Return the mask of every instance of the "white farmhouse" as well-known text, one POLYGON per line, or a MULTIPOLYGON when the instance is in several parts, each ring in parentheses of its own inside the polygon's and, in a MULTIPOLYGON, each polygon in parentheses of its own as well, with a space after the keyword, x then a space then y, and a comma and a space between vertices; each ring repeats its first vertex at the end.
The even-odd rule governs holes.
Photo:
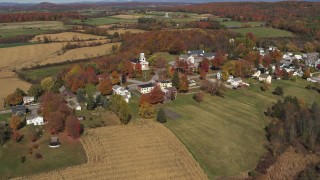
POLYGON ((242 84, 242 79, 240 78, 233 78, 230 83, 232 83, 230 84, 234 87, 236 87, 240 86, 241 82, 242 84))
POLYGON ((30 115, 26 117, 26 121, 27 125, 32 125, 30 124, 37 125, 43 125, 45 124, 44 121, 43 117, 36 115, 30 115))
POLYGON ((23 103, 24 105, 29 104, 35 101, 35 98, 34 97, 30 97, 26 96, 24 97, 23 98, 23 103))
POLYGON ((129 103, 129 101, 131 97, 131 92, 130 92, 122 87, 117 85, 116 85, 112 87, 114 95, 115 94, 117 94, 122 96, 127 103, 129 103))
POLYGON ((162 80, 164 81, 159 81, 157 84, 163 91, 164 89, 172 87, 172 82, 169 80, 162 80))
POLYGON ((137 86, 137 90, 142 94, 148 94, 149 93, 154 89, 155 85, 151 83, 147 83, 149 84, 142 84, 137 86))
POLYGON ((261 74, 259 77, 259 81, 263 81, 267 83, 271 83, 272 79, 272 77, 270 75, 266 74, 261 74))

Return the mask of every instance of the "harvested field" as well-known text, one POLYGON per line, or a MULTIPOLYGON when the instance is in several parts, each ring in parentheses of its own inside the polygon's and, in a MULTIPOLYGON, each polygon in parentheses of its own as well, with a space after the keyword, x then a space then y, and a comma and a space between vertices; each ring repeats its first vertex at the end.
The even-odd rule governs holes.
POLYGON ((124 34, 125 32, 136 33, 141 33, 146 32, 144 30, 136 29, 127 29, 122 28, 114 30, 109 30, 107 31, 109 35, 110 34, 115 34, 113 33, 118 32, 120 34, 124 34))
POLYGON ((28 90, 30 86, 30 84, 19 79, 18 78, 14 72, 8 71, 0 71, 0 88, 1 86, 0 95, 0 109, 2 109, 4 105, 2 99, 6 97, 9 94, 14 92, 17 87, 18 87, 23 90, 28 90), (11 85, 8 85, 9 84, 11 85))
POLYGON ((121 15, 110 16, 115 18, 130 19, 137 19, 143 16, 144 15, 134 14, 130 15, 126 14, 119 14, 121 15))
POLYGON ((208 179, 200 167, 180 141, 166 128, 162 125, 155 122, 139 121, 125 126, 119 125, 95 129, 91 129, 87 131, 82 140, 87 156, 88 160, 86 164, 33 176, 20 178, 23 179, 110 179, 184 179, 188 179, 192 180, 201 179, 208 179))
POLYGON ((97 40, 106 39, 106 37, 102 36, 93 35, 80 33, 72 32, 62 32, 64 33, 52 34, 46 34, 38 35, 31 40, 31 42, 39 42, 39 39, 41 43, 42 42, 44 41, 44 36, 45 36, 52 39, 52 40, 57 42, 60 41, 74 41, 74 39, 85 40, 97 40))
POLYGON ((308 164, 316 163, 320 161, 320 157, 314 154, 305 154, 297 152, 296 152, 294 148, 290 148, 285 152, 277 159, 276 163, 269 168, 267 173, 266 176, 257 179, 265 180, 282 179, 294 179, 297 174, 298 173, 306 168, 308 164))
POLYGON ((66 43, 51 43, 49 44, 40 44, 23 46, 8 48, 1 48, 0 52, 2 59, 0 62, 0 69, 16 69, 18 68, 34 66, 38 64, 42 65, 46 64, 51 63, 63 62, 69 60, 71 61, 76 60, 93 57, 104 55, 110 53, 113 44, 106 44, 98 46, 92 47, 86 47, 75 49, 70 50, 65 53, 60 55, 59 52, 66 43))

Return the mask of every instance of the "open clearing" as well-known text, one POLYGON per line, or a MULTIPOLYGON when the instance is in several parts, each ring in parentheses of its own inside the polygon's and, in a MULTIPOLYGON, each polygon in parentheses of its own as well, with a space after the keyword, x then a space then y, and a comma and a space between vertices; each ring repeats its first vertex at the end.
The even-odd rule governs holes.
POLYGON ((261 27, 255 27, 253 28, 246 28, 232 29, 232 31, 245 35, 246 34, 249 32, 251 32, 255 35, 259 37, 266 37, 264 38, 271 37, 292 37, 293 35, 294 34, 288 31, 273 28, 261 27))
POLYGON ((85 24, 98 26, 100 25, 115 24, 119 23, 119 24, 136 23, 137 21, 137 19, 128 19, 116 17, 108 16, 107 17, 91 18, 88 19, 83 21, 79 20, 75 20, 72 22, 79 24, 85 24))
POLYGON ((141 14, 130 14, 132 15, 128 14, 122 14, 113 16, 110 17, 125 19, 137 19, 141 17, 143 17, 143 15, 141 14))
POLYGON ((0 37, 11 37, 19 35, 34 35, 52 31, 55 30, 64 30, 70 28, 67 26, 63 25, 63 23, 58 21, 33 21, 31 22, 11 23, 0 23, 0 37))
POLYGON ((42 41, 43 43, 44 36, 49 37, 54 41, 70 41, 79 40, 83 41, 88 40, 97 40, 106 39, 106 37, 102 36, 93 35, 80 33, 72 32, 62 32, 64 33, 52 34, 46 34, 38 35, 31 40, 31 42, 39 42, 39 38, 41 43, 42 41))
POLYGON ((242 27, 246 25, 251 25, 248 27, 252 26, 250 27, 255 27, 260 26, 264 24, 263 22, 246 22, 230 21, 224 21, 226 22, 221 22, 221 24, 226 26, 228 28, 237 28, 242 27))
POLYGON ((89 129, 82 138, 82 142, 87 155, 87 163, 82 165, 54 171, 33 176, 20 178, 23 179, 54 179, 58 180, 63 179, 152 179, 188 179, 192 180, 203 179, 207 179, 205 174, 191 155, 179 140, 175 137, 173 133, 161 124, 145 120, 140 120, 125 126, 118 125, 94 129, 89 129))
POLYGON ((264 109, 280 98, 271 93, 277 85, 283 86, 285 96, 292 95, 311 103, 316 100, 320 103, 319 93, 304 88, 308 83, 307 81, 298 79, 297 82, 287 81, 273 81, 272 86, 268 92, 261 92, 259 81, 249 80, 255 84, 252 84, 247 88, 236 90, 228 90, 224 98, 213 96, 206 94, 204 102, 198 103, 193 100, 191 94, 185 95, 179 94, 177 100, 172 103, 165 104, 167 108, 181 115, 182 118, 175 120, 169 120, 166 124, 186 146, 200 164, 211 180, 217 177, 231 176, 238 175, 243 172, 253 169, 260 157, 265 151, 264 144, 266 142, 264 126, 268 123, 268 119, 263 115, 264 109))

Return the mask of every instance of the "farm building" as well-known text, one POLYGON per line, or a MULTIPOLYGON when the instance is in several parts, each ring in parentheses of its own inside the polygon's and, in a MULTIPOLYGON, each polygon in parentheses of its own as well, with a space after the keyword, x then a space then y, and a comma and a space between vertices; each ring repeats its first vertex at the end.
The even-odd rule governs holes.
POLYGON ((54 148, 60 147, 60 145, 59 138, 57 137, 51 137, 50 140, 49 147, 54 148))
POLYGON ((26 106, 22 105, 18 105, 16 106, 12 106, 11 109, 12 114, 15 115, 21 116, 25 114, 26 114, 27 110, 26 106))

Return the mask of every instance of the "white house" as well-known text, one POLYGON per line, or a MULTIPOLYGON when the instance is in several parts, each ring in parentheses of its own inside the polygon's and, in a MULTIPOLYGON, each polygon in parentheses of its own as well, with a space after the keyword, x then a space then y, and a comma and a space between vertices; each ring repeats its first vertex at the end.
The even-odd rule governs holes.
POLYGON ((160 81, 156 84, 159 85, 162 90, 164 90, 164 89, 172 87, 172 82, 169 80, 162 80, 164 81, 160 81))
POLYGON ((77 111, 81 111, 82 110, 82 106, 81 108, 80 104, 76 104, 75 110, 76 108, 77 111))
POLYGON ((139 59, 141 66, 142 70, 148 70, 149 68, 149 63, 150 62, 146 61, 145 54, 144 53, 140 53, 140 58, 139 59))
POLYGON ((189 87, 196 86, 196 82, 193 80, 188 80, 189 86, 189 87))
POLYGON ((230 83, 231 83, 231 84, 233 87, 237 87, 242 83, 242 79, 240 78, 233 78, 230 83))
POLYGON ((127 103, 129 103, 129 101, 131 97, 131 92, 130 92, 124 88, 120 86, 116 85, 112 87, 114 95, 115 94, 117 94, 122 96, 127 103))
POLYGON ((26 96, 24 97, 23 98, 23 103, 25 104, 29 104, 35 101, 35 98, 34 97, 30 97, 26 96))
POLYGON ((148 94, 149 93, 154 89, 155 85, 151 83, 147 83, 149 84, 142 84, 137 86, 137 90, 142 94, 148 94))
POLYGON ((217 75, 216 75, 218 80, 220 80, 222 75, 221 72, 218 72, 217 75))
POLYGON ((270 75, 266 74, 261 74, 259 77, 259 81, 263 81, 269 83, 271 83, 272 77, 270 75))
POLYGON ((261 71, 259 70, 255 72, 252 76, 254 78, 259 78, 261 74, 261 71))
POLYGON ((30 124, 37 125, 43 125, 45 124, 44 121, 43 117, 36 115, 28 115, 30 116, 26 117, 26 121, 27 125, 32 125, 30 124))

